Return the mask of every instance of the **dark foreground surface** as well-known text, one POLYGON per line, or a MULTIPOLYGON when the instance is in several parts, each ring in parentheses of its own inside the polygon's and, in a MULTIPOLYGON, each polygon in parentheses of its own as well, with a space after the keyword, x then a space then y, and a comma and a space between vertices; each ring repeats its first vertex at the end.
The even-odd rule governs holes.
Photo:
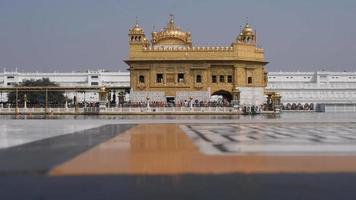
POLYGON ((242 174, 227 174, 225 175, 201 175, 159 176, 107 176, 63 177, 27 176, 2 176, 0 179, 0 196, 2 200, 9 199, 22 199, 27 200, 34 199, 38 200, 47 199, 69 200, 88 199, 99 199, 103 200, 110 199, 203 199, 207 200, 226 199, 308 199, 356 199, 356 174, 276 174, 272 175, 266 174, 254 174, 250 175, 242 174))

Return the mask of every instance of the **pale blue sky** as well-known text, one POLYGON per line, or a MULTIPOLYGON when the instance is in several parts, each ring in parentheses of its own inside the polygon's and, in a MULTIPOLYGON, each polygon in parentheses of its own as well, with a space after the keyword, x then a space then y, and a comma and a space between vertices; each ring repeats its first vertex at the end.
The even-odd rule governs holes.
POLYGON ((170 13, 174 14, 176 23, 184 30, 192 32, 193 42, 200 45, 217 45, 224 44, 228 45, 235 40, 240 28, 245 22, 247 16, 250 23, 257 30, 258 42, 265 50, 269 71, 290 71, 305 70, 310 71, 323 69, 338 71, 356 71, 356 0, 300 0, 296 1, 288 0, 242 1, 238 0, 148 0, 144 1, 130 0, 0 0, 0 68, 17 67, 22 71, 65 71, 104 68, 111 70, 123 70, 127 67, 123 60, 127 57, 128 39, 128 30, 134 23, 137 15, 140 23, 149 37, 154 25, 157 30, 166 25, 170 13))

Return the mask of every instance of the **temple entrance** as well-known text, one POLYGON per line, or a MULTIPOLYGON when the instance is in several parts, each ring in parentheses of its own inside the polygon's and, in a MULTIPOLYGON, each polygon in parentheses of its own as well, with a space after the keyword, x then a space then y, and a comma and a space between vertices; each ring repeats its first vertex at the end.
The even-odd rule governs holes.
POLYGON ((175 106, 175 97, 173 96, 166 96, 166 99, 168 106, 175 106))
POLYGON ((224 90, 220 90, 215 92, 211 95, 214 96, 221 96, 225 102, 226 101, 231 102, 231 101, 233 98, 232 94, 229 92, 224 90))

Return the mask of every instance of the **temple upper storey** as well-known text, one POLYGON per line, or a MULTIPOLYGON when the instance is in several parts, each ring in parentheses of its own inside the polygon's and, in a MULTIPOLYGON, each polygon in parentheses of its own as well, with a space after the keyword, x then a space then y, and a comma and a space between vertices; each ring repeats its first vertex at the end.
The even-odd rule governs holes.
POLYGON ((252 61, 263 62, 265 61, 264 54, 264 49, 257 47, 256 33, 253 29, 250 24, 247 23, 230 46, 195 46, 192 42, 192 36, 190 32, 186 32, 177 26, 172 15, 167 25, 158 32, 152 32, 152 39, 149 41, 146 36, 143 29, 136 23, 129 33, 130 41, 129 61, 148 60, 225 60, 230 60, 234 61, 238 60, 245 61, 252 61))

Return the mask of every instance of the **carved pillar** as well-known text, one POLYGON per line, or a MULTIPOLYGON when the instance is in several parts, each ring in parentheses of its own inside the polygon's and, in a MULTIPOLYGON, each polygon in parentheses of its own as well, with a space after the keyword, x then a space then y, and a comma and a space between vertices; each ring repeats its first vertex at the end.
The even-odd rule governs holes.
POLYGON ((24 110, 27 110, 27 96, 28 95, 24 94, 24 110))
POLYGON ((232 92, 232 96, 233 98, 231 103, 234 104, 235 104, 239 105, 240 103, 240 91, 238 89, 234 89, 232 92))
POLYGON ((105 87, 101 87, 98 93, 99 93, 99 108, 100 112, 102 110, 106 110, 107 98, 107 91, 105 87))
POLYGON ((282 97, 278 94, 280 93, 277 93, 277 92, 273 94, 272 98, 273 110, 275 111, 279 110, 278 111, 280 110, 281 100, 282 97))
POLYGON ((238 65, 234 65, 234 69, 232 70, 234 70, 233 74, 234 74, 233 80, 233 84, 234 88, 238 87, 239 83, 238 85, 238 78, 239 80, 238 73, 239 75, 238 70, 238 65))

